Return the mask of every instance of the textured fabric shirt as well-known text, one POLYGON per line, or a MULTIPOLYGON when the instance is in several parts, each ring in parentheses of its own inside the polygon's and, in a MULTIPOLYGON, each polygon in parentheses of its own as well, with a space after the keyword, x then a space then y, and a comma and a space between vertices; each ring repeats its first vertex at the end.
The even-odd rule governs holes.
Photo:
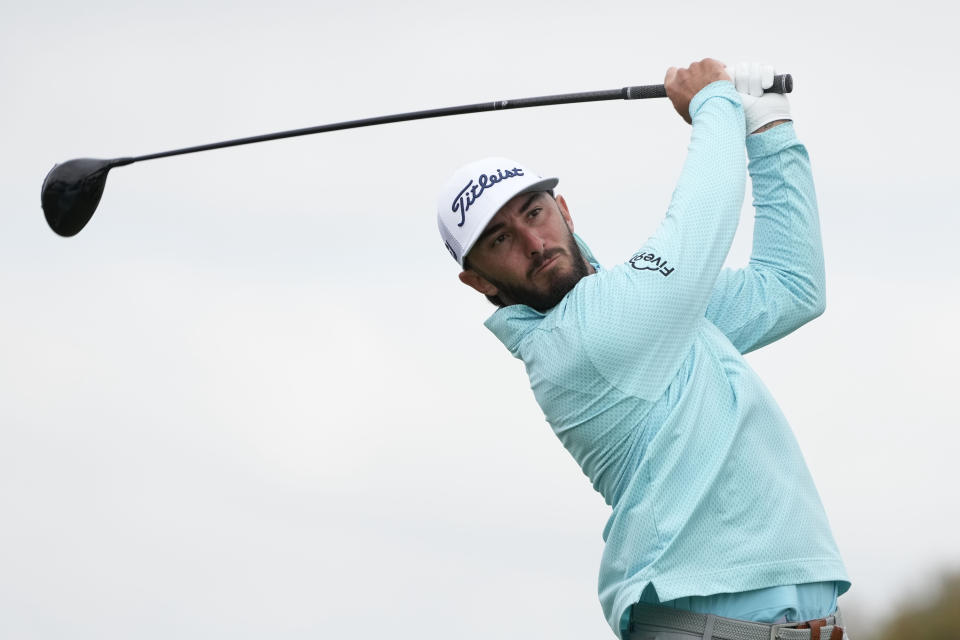
MULTIPOLYGON (((485 324, 526 367, 533 392, 553 430, 612 510, 603 533, 605 544, 599 575, 599 598, 611 628, 619 635, 621 615, 650 587, 660 601, 807 583, 838 581, 841 593, 850 586, 819 498, 787 420, 742 354, 776 340, 823 312, 824 272, 814 189, 807 155, 789 123, 747 138, 756 213, 753 253, 746 269, 721 269, 736 230, 745 189, 744 118, 739 98, 730 82, 715 82, 702 89, 689 104, 693 125, 687 158, 666 215, 655 234, 626 262, 583 278, 555 307, 544 314, 522 304, 501 308, 485 324)), ((580 238, 587 259, 599 266, 580 238)))

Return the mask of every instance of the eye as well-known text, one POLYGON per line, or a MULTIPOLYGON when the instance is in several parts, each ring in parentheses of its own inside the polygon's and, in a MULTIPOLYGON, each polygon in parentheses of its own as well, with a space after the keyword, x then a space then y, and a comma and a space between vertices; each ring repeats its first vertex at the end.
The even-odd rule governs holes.
POLYGON ((527 215, 531 218, 536 217, 542 212, 542 208, 541 207, 537 207, 529 211, 527 215))
POLYGON ((500 234, 495 237, 492 242, 492 246, 497 246, 499 245, 506 240, 507 235, 504 233, 505 234, 500 234))

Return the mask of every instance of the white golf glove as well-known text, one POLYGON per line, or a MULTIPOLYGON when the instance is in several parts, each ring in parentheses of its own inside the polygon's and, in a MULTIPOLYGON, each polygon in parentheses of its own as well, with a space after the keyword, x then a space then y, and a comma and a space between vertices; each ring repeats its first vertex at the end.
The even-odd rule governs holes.
POLYGON ((791 119, 788 99, 785 94, 771 93, 765 94, 763 90, 772 86, 775 74, 773 66, 756 63, 742 62, 733 67, 727 67, 726 71, 733 81, 736 89, 740 95, 745 112, 747 132, 749 134, 769 123, 778 120, 791 119))

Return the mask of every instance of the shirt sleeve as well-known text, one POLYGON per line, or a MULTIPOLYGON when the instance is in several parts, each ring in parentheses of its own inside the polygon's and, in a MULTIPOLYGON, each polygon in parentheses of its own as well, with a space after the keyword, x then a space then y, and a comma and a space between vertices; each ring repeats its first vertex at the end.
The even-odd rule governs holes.
POLYGON ((752 253, 747 267, 739 269, 725 269, 719 277, 706 312, 707 318, 723 331, 742 354, 757 349, 786 335, 822 313, 825 305, 825 271, 817 206, 809 158, 805 148, 797 139, 792 123, 785 123, 763 133, 748 136, 747 144, 755 210, 755 221, 752 253))
POLYGON ((691 102, 692 130, 687 157, 665 217, 655 233, 629 261, 587 279, 577 289, 577 317, 587 353, 598 373, 623 391, 652 401, 659 397, 678 370, 691 345, 697 324, 703 321, 705 310, 736 230, 745 190, 746 164, 744 149, 745 125, 741 102, 731 82, 715 82, 702 89, 691 102))

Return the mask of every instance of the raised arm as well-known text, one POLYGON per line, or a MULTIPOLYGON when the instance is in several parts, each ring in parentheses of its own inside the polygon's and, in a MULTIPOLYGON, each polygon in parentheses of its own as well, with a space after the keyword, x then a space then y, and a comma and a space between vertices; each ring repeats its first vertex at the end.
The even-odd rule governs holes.
MULTIPOLYGON (((574 290, 586 347, 597 370, 620 389, 650 399, 658 398, 687 354, 736 231, 745 188, 744 120, 740 99, 730 81, 716 81, 696 93, 688 107, 693 130, 685 164, 666 215, 658 230, 629 261, 584 282, 574 290)), ((686 105, 675 99, 677 110, 684 116, 686 105)))
POLYGON ((706 312, 707 318, 723 331, 742 353, 757 349, 786 335, 821 314, 825 307, 825 285, 824 262, 816 199, 809 158, 805 148, 796 137, 792 123, 788 122, 747 137, 747 147, 754 202, 756 210, 752 253, 748 266, 741 269, 725 269, 719 276, 706 312))

